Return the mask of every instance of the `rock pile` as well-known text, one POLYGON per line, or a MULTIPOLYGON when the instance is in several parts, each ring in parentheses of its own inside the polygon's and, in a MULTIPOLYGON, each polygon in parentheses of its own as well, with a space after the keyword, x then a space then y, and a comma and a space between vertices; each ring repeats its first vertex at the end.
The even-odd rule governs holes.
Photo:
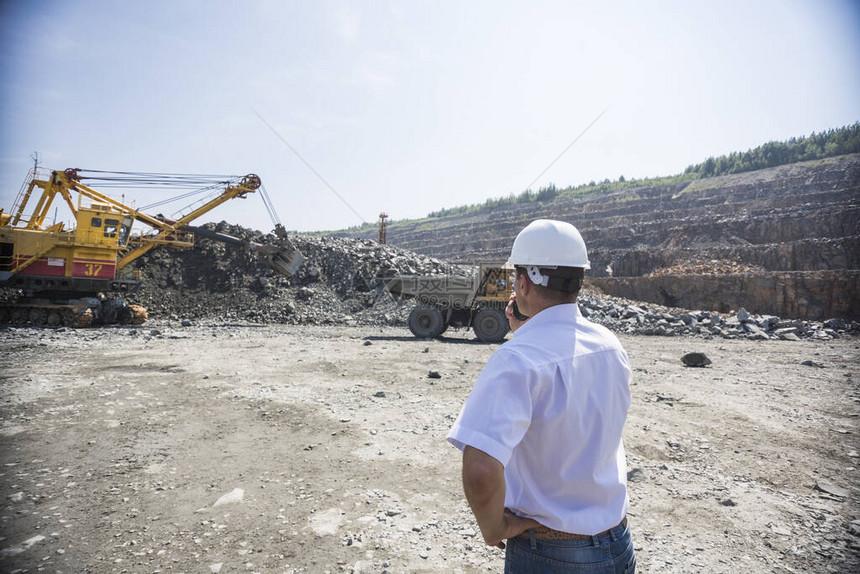
POLYGON ((741 338, 757 340, 793 340, 808 339, 827 340, 846 335, 860 335, 860 323, 853 321, 849 322, 841 319, 832 319, 822 322, 783 319, 773 315, 752 315, 742 308, 733 314, 722 314, 710 311, 686 311, 596 294, 591 292, 584 292, 579 299, 580 308, 584 316, 592 321, 606 326, 616 332, 633 334, 668 336, 692 335, 732 339, 741 338))
POLYGON ((670 266, 656 269, 646 275, 656 277, 670 275, 725 275, 730 274, 762 272, 764 269, 751 265, 732 261, 720 260, 713 260, 681 263, 670 266))
MULTIPOLYGON (((306 258, 295 277, 288 278, 278 275, 266 266, 263 260, 242 247, 200 238, 194 248, 186 251, 154 250, 136 262, 143 279, 143 286, 131 299, 145 306, 153 318, 180 320, 301 324, 402 324, 410 310, 408 306, 399 306, 382 290, 388 279, 397 274, 434 275, 465 272, 462 267, 453 266, 440 260, 367 240, 326 237, 299 236, 291 240, 306 258)), ((276 243, 277 237, 222 222, 218 225, 208 224, 207 228, 241 239, 262 243, 276 243)))

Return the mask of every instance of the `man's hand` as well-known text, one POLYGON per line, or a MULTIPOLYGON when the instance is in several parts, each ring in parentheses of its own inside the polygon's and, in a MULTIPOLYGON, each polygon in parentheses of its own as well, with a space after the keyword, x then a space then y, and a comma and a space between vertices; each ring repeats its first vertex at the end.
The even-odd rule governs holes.
POLYGON ((504 527, 503 533, 499 541, 487 541, 488 544, 505 550, 505 545, 502 540, 511 538, 519 535, 527 530, 541 526, 538 522, 532 519, 521 517, 514 514, 509 509, 505 508, 503 517, 504 527))
POLYGON ((516 293, 511 293, 508 303, 505 310, 505 315, 508 320, 510 327, 512 332, 514 332, 521 326, 526 322, 518 319, 514 316, 513 306, 516 300, 516 293))

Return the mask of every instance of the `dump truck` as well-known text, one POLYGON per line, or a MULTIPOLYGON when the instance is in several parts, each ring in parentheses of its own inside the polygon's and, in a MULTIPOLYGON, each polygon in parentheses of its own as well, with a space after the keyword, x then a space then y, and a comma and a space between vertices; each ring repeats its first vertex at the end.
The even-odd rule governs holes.
MULTIPOLYGON (((195 235, 242 245, 262 255, 273 270, 287 276, 296 273, 304 257, 290 242, 282 225, 276 223, 275 232, 281 243, 263 245, 193 227, 189 223, 223 203, 235 198, 243 198, 261 188, 261 180, 255 173, 244 176, 210 176, 167 174, 148 174, 71 169, 50 171, 34 167, 21 189, 11 211, 7 213, 0 209, 0 286, 19 292, 17 300, 0 304, 0 323, 84 327, 89 325, 114 323, 141 324, 147 319, 146 309, 128 302, 127 298, 140 284, 140 272, 129 265, 154 247, 185 249, 193 247, 195 235), (109 187, 137 186, 196 187, 206 195, 189 206, 174 220, 159 214, 153 215, 130 206, 85 184, 85 179, 102 182, 109 187), (65 222, 46 224, 52 205, 58 197, 72 213, 75 228, 65 229, 65 222), (136 221, 147 228, 137 233, 131 229, 136 221)), ((263 188, 264 201, 274 221, 274 210, 263 188)), ((197 190, 179 197, 196 195, 197 190)))
POLYGON ((507 265, 491 263, 478 263, 472 275, 453 275, 431 276, 403 275, 394 277, 386 283, 385 290, 398 300, 413 299, 417 302, 408 319, 408 326, 413 335, 420 338, 436 338, 450 327, 471 327, 480 341, 489 342, 501 342, 510 328, 504 313, 514 287, 510 278, 513 268, 507 265))

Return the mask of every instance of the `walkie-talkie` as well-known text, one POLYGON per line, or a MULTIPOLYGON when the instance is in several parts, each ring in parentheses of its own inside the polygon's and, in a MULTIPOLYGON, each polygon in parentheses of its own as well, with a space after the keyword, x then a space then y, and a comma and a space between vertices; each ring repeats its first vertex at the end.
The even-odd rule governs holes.
POLYGON ((519 309, 516 301, 514 301, 513 304, 513 314, 515 318, 519 321, 525 321, 529 319, 530 317, 525 315, 521 313, 519 309))

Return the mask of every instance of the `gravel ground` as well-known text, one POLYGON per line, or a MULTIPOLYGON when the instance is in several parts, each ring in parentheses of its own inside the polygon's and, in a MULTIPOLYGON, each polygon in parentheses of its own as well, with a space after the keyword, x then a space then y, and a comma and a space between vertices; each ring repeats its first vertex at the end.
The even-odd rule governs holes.
MULTIPOLYGON (((0 328, 0 350, 5 360, 0 387, 0 496, 0 572, 501 572, 503 552, 484 546, 461 491, 458 452, 443 440, 485 361, 498 345, 477 343, 470 332, 454 331, 437 340, 415 340, 405 328, 358 326, 268 326, 242 323, 183 326, 175 320, 141 326, 90 330, 0 328)), ((633 402, 624 438, 628 454, 632 529, 641 572, 856 572, 860 566, 860 511, 857 503, 860 342, 853 337, 827 341, 759 341, 621 335, 634 367, 633 402), (690 351, 704 352, 713 363, 707 368, 685 368, 679 357, 690 351)))

